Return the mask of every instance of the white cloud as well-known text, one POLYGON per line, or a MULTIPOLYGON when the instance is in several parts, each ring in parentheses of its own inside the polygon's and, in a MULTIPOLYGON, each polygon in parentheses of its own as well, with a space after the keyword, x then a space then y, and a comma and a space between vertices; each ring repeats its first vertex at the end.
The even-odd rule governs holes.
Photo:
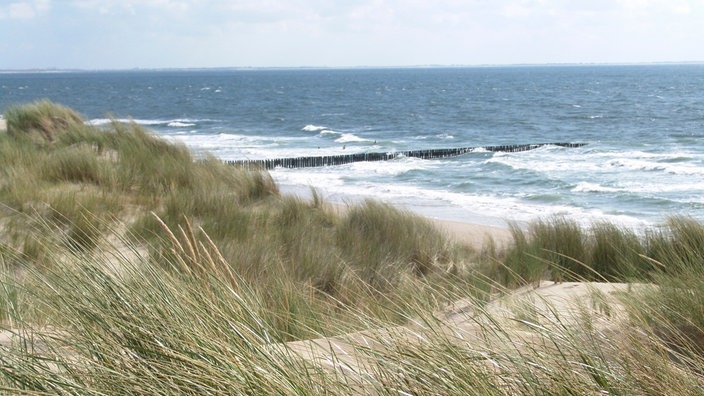
POLYGON ((243 65, 266 66, 324 65, 331 66, 371 65, 519 63, 570 62, 610 62, 664 60, 704 60, 704 49, 699 43, 704 35, 704 0, 444 0, 435 2, 424 0, 68 0, 51 3, 47 0, 0 0, 0 19, 21 18, 26 21, 51 11, 51 18, 43 18, 41 23, 25 23, 22 30, 10 23, 0 24, 0 36, 21 37, 31 51, 14 46, 0 53, 0 66, 10 63, 28 67, 42 66, 47 53, 55 53, 56 63, 82 67, 115 67, 106 62, 118 62, 111 55, 118 50, 120 66, 162 67, 243 65), (74 65, 77 59, 86 64, 74 65))
POLYGON ((13 2, 6 6, 0 6, 0 19, 4 19, 9 18, 9 19, 26 20, 33 19, 49 10, 51 6, 50 0, 35 0, 33 1, 13 2))
POLYGON ((697 0, 618 0, 617 3, 625 15, 642 17, 646 16, 653 17, 660 17, 664 15, 677 15, 682 16, 691 15, 697 7, 700 11, 703 5, 701 1, 697 0))
POLYGON ((183 14, 202 2, 201 0, 107 0, 73 0, 71 3, 74 7, 103 14, 126 14, 134 15, 145 9, 161 11, 170 13, 183 14))

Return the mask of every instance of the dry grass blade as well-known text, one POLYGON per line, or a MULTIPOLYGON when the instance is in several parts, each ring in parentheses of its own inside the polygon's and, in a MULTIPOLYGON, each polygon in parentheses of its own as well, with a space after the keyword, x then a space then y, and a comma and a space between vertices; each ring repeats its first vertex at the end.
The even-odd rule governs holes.
POLYGON ((160 226, 162 231, 165 232, 168 238, 171 243, 171 248, 182 270, 187 274, 193 274, 190 268, 187 264, 183 257, 187 257, 186 252, 183 247, 179 241, 168 226, 164 223, 158 215, 151 211, 151 214, 160 226))

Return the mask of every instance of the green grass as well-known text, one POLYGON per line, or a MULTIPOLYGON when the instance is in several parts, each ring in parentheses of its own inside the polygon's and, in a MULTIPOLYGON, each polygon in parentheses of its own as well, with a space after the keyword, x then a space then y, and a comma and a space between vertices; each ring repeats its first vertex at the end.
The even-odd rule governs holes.
MULTIPOLYGON (((486 302, 475 297, 471 289, 451 291, 429 287, 440 299, 468 301, 473 313, 464 315, 479 331, 444 332, 445 322, 421 303, 419 287, 407 303, 416 309, 404 313, 415 333, 424 334, 421 343, 412 334, 408 341, 389 343, 396 337, 409 337, 399 329, 368 336, 377 345, 371 350, 361 345, 352 350, 375 375, 358 377, 346 369, 336 371, 298 359, 282 342, 288 340, 278 329, 284 320, 291 332, 309 329, 310 338, 324 334, 311 329, 316 321, 325 322, 329 332, 346 333, 348 326, 311 308, 311 300, 288 299, 289 310, 273 310, 266 296, 228 269, 227 263, 219 259, 216 248, 197 237, 185 225, 184 232, 163 229, 175 254, 159 264, 133 251, 103 249, 104 257, 73 255, 82 265, 59 264, 39 270, 28 268, 33 300, 52 325, 34 328, 17 311, 7 312, 22 342, 3 348, 0 387, 13 393, 148 394, 315 394, 396 393, 427 394, 591 394, 607 391, 611 394, 646 394, 655 393, 700 394, 702 387, 700 372, 704 363, 689 327, 684 327, 663 313, 662 301, 624 296, 633 311, 626 331, 600 330, 585 316, 580 327, 569 326, 566 312, 546 315, 534 310, 515 317, 526 324, 502 321, 482 308, 486 302)), ((346 306, 332 307, 372 329, 394 323, 346 306)), ((278 298, 299 294, 282 278, 269 289, 278 298)), ((681 296, 668 286, 662 291, 632 291, 654 299, 662 295, 681 296)), ((667 312, 681 310, 693 300, 667 302, 667 312)), ((14 291, 14 301, 23 289, 6 281, 3 290, 14 291)), ((392 311, 400 308, 386 301, 392 311)))
MULTIPOLYGON (((111 229, 120 228, 125 239, 147 250, 152 261, 172 271, 182 271, 187 267, 164 264, 178 257, 169 238, 163 238, 164 229, 189 230, 193 238, 206 239, 216 245, 231 270, 251 285, 272 312, 272 322, 285 339, 296 339, 327 330, 325 321, 313 319, 304 326, 292 326, 288 317, 306 312, 309 317, 343 321, 352 330, 365 327, 361 322, 337 308, 348 305, 378 316, 387 315, 377 302, 383 298, 401 305, 412 283, 419 281, 441 282, 441 274, 459 250, 425 220, 380 203, 369 202, 349 209, 347 214, 338 217, 319 196, 310 202, 292 197, 281 196, 268 173, 229 166, 211 157, 196 160, 185 146, 163 141, 134 124, 113 123, 102 129, 86 125, 69 109, 44 101, 9 109, 7 116, 9 133, 0 137, 0 149, 11 154, 1 158, 0 197, 7 213, 5 229, 11 237, 8 243, 18 255, 48 263, 44 246, 58 245, 83 254, 99 251, 111 229), (23 138, 42 125, 50 125, 50 133, 37 134, 45 144, 23 138)), ((403 315, 393 314, 399 321, 403 315)))
POLYGON ((166 143, 134 124, 114 123, 104 128, 89 127, 70 109, 45 101, 8 109, 8 134, 0 134, 0 330, 0 393, 29 394, 606 394, 701 394, 704 365, 704 225, 687 217, 672 217, 663 227, 640 234, 607 222, 584 227, 567 218, 551 218, 531 223, 525 230, 513 225, 514 242, 502 251, 491 245, 479 252, 451 241, 423 218, 371 199, 338 212, 314 192, 312 201, 281 195, 268 173, 227 166, 213 158, 195 159, 184 146, 166 143), (618 295, 626 315, 599 294, 575 303, 577 316, 556 309, 539 310, 539 297, 520 303, 507 319, 491 310, 492 304, 518 287, 550 279, 560 282, 579 281, 633 282, 629 291, 618 295), (366 341, 344 352, 330 343, 331 361, 316 362, 300 358, 291 342, 348 334, 368 334, 366 341), (344 365, 364 364, 366 374, 344 365), (450 318, 462 326, 448 328, 450 318))
POLYGON ((84 128, 82 118, 73 110, 46 100, 42 100, 33 103, 19 106, 14 106, 7 109, 4 116, 7 124, 7 133, 16 140, 29 141, 39 145, 49 145, 55 142, 61 135, 77 129, 84 128))
POLYGON ((449 264, 450 250, 444 237, 429 221, 414 215, 400 211, 386 204, 368 200, 361 205, 350 209, 337 231, 337 242, 350 259, 362 263, 361 276, 381 288, 384 284, 378 283, 408 269, 419 275, 425 275, 449 264))
POLYGON ((560 217, 533 222, 526 231, 516 226, 512 228, 515 243, 506 253, 501 266, 492 265, 494 276, 506 285, 524 284, 546 279, 558 281, 599 281, 618 282, 647 281, 667 266, 674 271, 684 260, 688 265, 702 258, 698 254, 704 245, 698 243, 701 224, 685 217, 672 217, 664 230, 651 230, 644 235, 639 235, 634 231, 608 222, 599 222, 584 228, 574 220, 560 217), (656 264, 660 261, 672 264, 656 264))

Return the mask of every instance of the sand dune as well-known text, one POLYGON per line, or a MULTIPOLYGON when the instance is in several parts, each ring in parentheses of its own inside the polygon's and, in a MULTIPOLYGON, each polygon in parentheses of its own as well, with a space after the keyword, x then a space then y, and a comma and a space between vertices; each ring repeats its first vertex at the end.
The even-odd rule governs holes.
POLYGON ((488 356, 519 353, 527 355, 539 351, 547 352, 554 347, 554 335, 562 336, 571 330, 580 335, 587 317, 594 331, 617 338, 625 327, 625 309, 618 296, 626 295, 633 287, 647 287, 643 285, 636 286, 619 283, 557 283, 545 281, 538 285, 527 287, 497 298, 482 307, 474 301, 460 300, 445 309, 406 326, 370 330, 328 338, 292 342, 279 346, 287 348, 304 361, 335 371, 360 387, 365 387, 374 374, 378 356, 397 354, 407 348, 422 348, 424 344, 431 348, 439 343, 446 342, 461 346, 481 357, 475 362, 499 371, 505 368, 488 356))

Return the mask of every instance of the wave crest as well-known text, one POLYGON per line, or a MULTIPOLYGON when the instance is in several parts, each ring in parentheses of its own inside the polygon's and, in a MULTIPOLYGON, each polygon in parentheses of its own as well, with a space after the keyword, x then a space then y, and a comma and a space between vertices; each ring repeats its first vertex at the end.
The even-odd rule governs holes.
POLYGON ((341 143, 358 142, 365 142, 370 140, 366 139, 365 139, 350 133, 342 133, 340 137, 336 139, 335 138, 335 142, 341 143))
POLYGON ((573 192, 584 192, 588 193, 599 192, 618 192, 622 190, 616 188, 603 186, 599 184, 595 183, 585 182, 579 182, 575 187, 570 190, 573 192))
POLYGON ((320 132, 328 129, 328 128, 324 126, 321 126, 310 124, 305 126, 300 130, 307 132, 320 132))

